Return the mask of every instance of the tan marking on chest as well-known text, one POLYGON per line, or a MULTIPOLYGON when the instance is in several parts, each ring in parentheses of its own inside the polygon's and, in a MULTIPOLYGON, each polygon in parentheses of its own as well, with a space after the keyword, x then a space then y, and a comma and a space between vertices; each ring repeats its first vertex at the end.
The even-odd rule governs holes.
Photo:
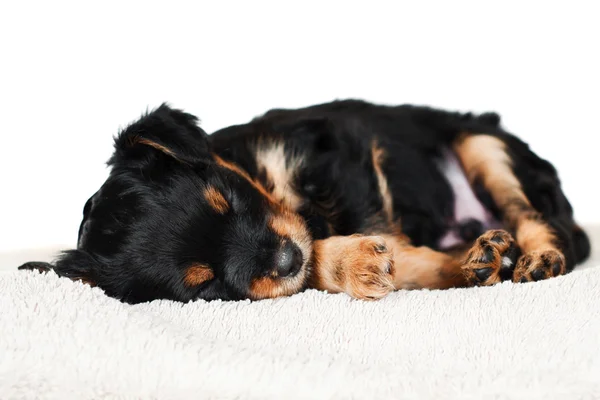
POLYGON ((287 156, 286 158, 284 143, 278 142, 267 143, 265 142, 259 142, 257 146, 256 155, 256 161, 259 169, 263 169, 272 188, 271 193, 275 199, 291 209, 297 210, 302 205, 302 199, 295 190, 293 183, 297 172, 303 161, 301 156, 287 156))
POLYGON ((373 142, 371 150, 372 154, 372 160, 373 164, 383 205, 383 211, 388 222, 391 223, 393 219, 393 204, 392 197, 386 177, 382 169, 382 164, 385 157, 385 153, 383 149, 379 147, 376 142, 373 142))

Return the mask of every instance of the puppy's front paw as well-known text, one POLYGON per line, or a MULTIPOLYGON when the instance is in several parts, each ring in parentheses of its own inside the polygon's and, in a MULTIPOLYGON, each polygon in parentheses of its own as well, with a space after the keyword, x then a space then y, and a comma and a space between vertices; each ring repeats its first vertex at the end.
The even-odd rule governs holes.
POLYGON ((315 253, 315 259, 314 268, 311 274, 311 286, 315 288, 328 291, 332 293, 344 292, 357 299, 374 300, 382 298, 394 289, 393 282, 394 264, 391 251, 387 247, 385 239, 379 236, 371 236, 353 235, 351 236, 335 236, 327 239, 316 241, 314 245, 315 253))
POLYGON ((394 290, 392 278, 393 270, 394 266, 392 256, 383 238, 378 236, 352 237, 346 252, 347 256, 342 263, 343 272, 345 276, 345 292, 358 299, 371 300, 380 299, 389 293, 394 290))
POLYGON ((334 278, 339 286, 345 292, 355 298, 366 300, 374 300, 382 298, 394 289, 392 279, 394 265, 391 253, 382 237, 378 236, 368 236, 355 235, 345 238, 339 242, 339 257, 335 266, 334 278))

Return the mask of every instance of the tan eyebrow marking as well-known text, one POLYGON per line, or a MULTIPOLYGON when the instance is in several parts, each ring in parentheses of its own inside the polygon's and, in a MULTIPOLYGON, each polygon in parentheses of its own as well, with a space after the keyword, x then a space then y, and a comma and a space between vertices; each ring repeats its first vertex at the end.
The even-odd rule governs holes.
POLYGON ((275 200, 270 193, 267 192, 265 188, 250 177, 248 173, 235 164, 225 160, 216 154, 214 154, 215 161, 221 166, 228 169, 244 178, 268 200, 270 204, 274 205, 278 204, 275 200))
POLYGON ((230 206, 226 199, 224 198, 223 194, 213 187, 209 185, 204 192, 204 196, 207 201, 213 210, 220 214, 225 214, 229 210, 230 206))
POLYGON ((204 264, 197 263, 192 265, 186 270, 184 278, 184 284, 189 287, 193 287, 198 286, 214 278, 214 274, 210 268, 210 267, 204 264))

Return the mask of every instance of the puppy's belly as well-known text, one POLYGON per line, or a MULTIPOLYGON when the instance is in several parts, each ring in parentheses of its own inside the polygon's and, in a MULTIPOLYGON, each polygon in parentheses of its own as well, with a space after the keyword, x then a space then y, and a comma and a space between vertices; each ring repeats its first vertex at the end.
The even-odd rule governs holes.
POLYGON ((459 235, 458 228, 462 223, 471 220, 475 220, 480 222, 484 231, 491 229, 500 229, 502 225, 484 206, 477 198, 467 179, 461 166, 455 154, 449 149, 445 149, 443 158, 439 164, 440 169, 443 173, 451 186, 454 196, 455 202, 453 219, 449 223, 449 229, 438 242, 438 246, 443 249, 449 248, 456 245, 464 243, 464 239, 459 235))

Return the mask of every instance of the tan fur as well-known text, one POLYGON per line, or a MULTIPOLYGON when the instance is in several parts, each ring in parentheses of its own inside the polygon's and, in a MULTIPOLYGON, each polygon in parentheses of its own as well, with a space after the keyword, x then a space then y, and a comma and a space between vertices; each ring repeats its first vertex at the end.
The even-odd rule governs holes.
POLYGON ((498 206, 503 207, 509 204, 511 200, 517 198, 527 204, 530 204, 523 192, 520 184, 513 172, 511 166, 511 162, 506 150, 505 144, 499 139, 488 135, 469 135, 464 136, 455 143, 454 148, 461 162, 468 180, 472 183, 479 178, 487 189, 498 206))
POLYGON ((296 192, 292 184, 296 171, 301 165, 303 160, 299 157, 293 157, 286 159, 284 143, 280 142, 267 143, 262 141, 257 145, 256 158, 257 165, 265 171, 268 179, 272 185, 273 188, 271 192, 274 198, 288 207, 295 210, 299 209, 302 203, 302 199, 296 192))
MULTIPOLYGON (((261 184, 250 177, 247 172, 235 164, 225 160, 215 154, 213 156, 216 162, 221 166, 230 170, 249 182, 264 198, 272 213, 269 223, 270 228, 276 233, 283 238, 289 238, 299 247, 302 252, 304 262, 310 258, 312 251, 312 239, 304 221, 301 217, 284 204, 280 203, 261 184)), ((291 294, 296 293, 303 288, 310 272, 310 266, 304 266, 299 273, 292 277, 280 278, 273 276, 268 276, 254 280, 251 284, 249 296, 253 299, 259 299, 291 295, 291 294)))
POLYGON ((366 299, 376 299, 384 296, 392 289, 442 289, 467 286, 467 284, 461 269, 463 254, 455 256, 439 252, 426 247, 413 247, 406 236, 400 234, 396 235, 368 236, 357 235, 332 237, 324 240, 314 241, 314 266, 311 278, 311 287, 332 292, 345 292, 357 298, 366 299))
POLYGON ((270 277, 263 277, 253 281, 250 288, 252 298, 256 300, 270 298, 278 297, 283 295, 283 288, 278 284, 276 280, 270 277))
POLYGON ((214 278, 214 274, 212 270, 207 265, 201 264, 195 264, 187 268, 184 278, 184 284, 188 287, 193 287, 198 286, 214 278))
POLYGON ((303 219, 296 213, 286 210, 281 211, 270 218, 268 223, 270 228, 277 234, 282 237, 291 239, 301 250, 305 258, 309 258, 312 251, 312 239, 303 219))
POLYGON ((383 235, 388 246, 392 250, 395 269, 393 276, 393 281, 395 289, 417 289, 421 288, 434 289, 444 289, 452 287, 466 286, 460 267, 462 263, 460 257, 456 257, 424 247, 415 247, 410 244, 408 239, 402 235, 383 235))
POLYGON ((221 214, 225 214, 229 210, 230 206, 226 199, 224 198, 223 194, 213 187, 209 185, 204 192, 204 196, 211 208, 213 208, 217 213, 221 214))
POLYGON ((563 254, 557 250, 553 249, 542 251, 533 251, 526 254, 519 259, 515 268, 513 276, 513 282, 520 282, 523 278, 527 281, 531 281, 535 280, 532 275, 535 270, 538 275, 541 271, 544 280, 545 279, 566 273, 565 266, 565 259, 563 254), (559 266, 558 271, 554 271, 555 264, 559 266))
POLYGON ((544 223, 540 221, 527 219, 523 218, 519 223, 516 236, 520 247, 524 253, 532 251, 541 251, 545 250, 556 249, 555 242, 556 242, 556 238, 549 227, 544 223))
POLYGON ((176 159, 177 159, 176 155, 169 149, 166 147, 162 145, 147 139, 139 137, 140 136, 133 136, 131 140, 131 145, 140 144, 147 145, 156 149, 159 151, 164 153, 176 159))
POLYGON ((493 285, 500 282, 502 279, 500 275, 502 267, 503 258, 514 244, 514 240, 511 234, 503 230, 489 230, 479 237, 468 251, 464 265, 462 265, 462 271, 468 283, 473 285, 486 286, 493 285), (481 269, 490 269, 490 275, 482 283, 476 275, 476 271, 481 269), (490 258, 486 251, 491 248, 494 256, 490 258))
POLYGON ((328 291, 332 293, 345 292, 358 299, 371 300, 378 299, 388 294, 393 288, 391 277, 394 272, 394 267, 392 256, 382 237, 376 236, 369 236, 354 235, 350 236, 336 236, 323 240, 314 241, 314 265, 311 277, 311 287, 328 291))
POLYGON ((297 293, 302 288, 296 286, 287 284, 285 280, 272 277, 263 277, 254 280, 251 284, 250 289, 250 296, 253 300, 257 300, 287 296, 297 293))
POLYGON ((385 157, 385 153, 382 148, 378 147, 376 142, 374 142, 371 149, 373 166, 374 168, 383 205, 383 211, 388 223, 392 223, 393 217, 393 203, 391 194, 385 174, 383 173, 382 166, 385 157))
POLYGON ((556 238, 551 229, 548 225, 540 221, 539 214, 533 209, 511 167, 511 161, 506 149, 506 145, 498 138, 487 135, 467 135, 462 136, 455 144, 454 149, 460 160, 467 177, 472 184, 478 178, 489 192, 496 204, 502 212, 507 225, 514 228, 516 232, 516 240, 519 246, 525 252, 556 248, 555 244, 556 238))
POLYGON ((260 192, 271 205, 276 205, 277 203, 273 197, 261 184, 250 177, 250 175, 236 164, 232 162, 227 161, 223 159, 219 156, 213 153, 213 158, 215 159, 216 163, 222 167, 226 168, 235 173, 249 182, 254 188, 260 192))
POLYGON ((297 293, 305 286, 307 278, 311 272, 308 268, 303 268, 298 274, 290 278, 280 278, 274 275, 258 278, 253 280, 250 287, 249 297, 254 300, 287 296, 297 293))

